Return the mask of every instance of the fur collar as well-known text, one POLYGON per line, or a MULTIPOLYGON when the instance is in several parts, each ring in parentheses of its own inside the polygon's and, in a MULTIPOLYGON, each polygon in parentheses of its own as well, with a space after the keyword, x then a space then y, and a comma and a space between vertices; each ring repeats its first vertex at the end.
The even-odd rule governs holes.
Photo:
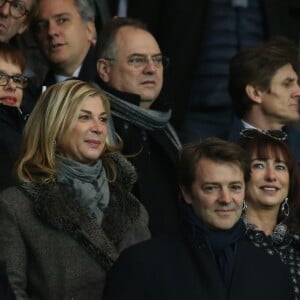
POLYGON ((108 270, 117 258, 121 249, 119 246, 126 235, 132 224, 136 221, 140 214, 140 202, 131 194, 127 192, 132 182, 132 178, 122 178, 126 173, 121 173, 116 182, 110 184, 110 200, 108 206, 104 212, 103 222, 100 226, 88 215, 83 207, 73 198, 72 191, 64 186, 57 183, 50 185, 30 183, 22 184, 20 187, 31 200, 33 200, 36 214, 40 217, 43 222, 57 229, 66 233, 76 240, 104 269, 108 270))

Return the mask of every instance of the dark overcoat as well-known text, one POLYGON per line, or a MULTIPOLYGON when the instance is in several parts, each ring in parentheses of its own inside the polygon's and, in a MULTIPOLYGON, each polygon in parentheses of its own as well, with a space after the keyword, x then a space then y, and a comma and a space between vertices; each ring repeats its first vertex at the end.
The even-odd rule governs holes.
POLYGON ((123 252, 109 274, 104 300, 164 300, 168 299, 177 300, 191 300, 195 299, 208 300, 290 300, 294 298, 291 276, 287 266, 282 263, 278 256, 271 256, 264 249, 255 247, 251 242, 243 238, 238 242, 232 278, 231 287, 227 290, 221 276, 214 257, 208 244, 202 239, 192 244, 188 243, 186 237, 178 236, 150 240, 131 247, 123 252))

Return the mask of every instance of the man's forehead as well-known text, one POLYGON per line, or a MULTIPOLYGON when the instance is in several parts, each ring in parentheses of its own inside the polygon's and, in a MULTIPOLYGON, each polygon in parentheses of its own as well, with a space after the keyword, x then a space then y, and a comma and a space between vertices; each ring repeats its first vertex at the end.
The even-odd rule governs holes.
POLYGON ((226 184, 230 184, 236 182, 244 182, 244 176, 243 171, 237 163, 233 162, 214 161, 209 159, 200 159, 198 163, 196 174, 196 180, 199 179, 204 182, 222 182, 226 184), (230 174, 230 177, 227 175, 230 174))
POLYGON ((277 70, 272 78, 272 82, 279 82, 286 79, 295 80, 299 79, 298 78, 297 74, 293 68, 291 64, 287 64, 277 69, 277 70))
POLYGON ((75 12, 77 12, 77 8, 75 4, 74 0, 50 0, 52 1, 46 0, 41 0, 39 7, 39 12, 37 18, 40 19, 51 17, 53 17, 65 14, 68 15, 72 14, 75 12))
POLYGON ((160 52, 160 49, 157 42, 151 33, 140 28, 138 28, 130 26, 124 26, 118 30, 115 41, 118 48, 122 48, 119 50, 127 50, 130 52, 140 52, 136 50, 138 50, 142 53, 149 49, 158 53, 160 52))

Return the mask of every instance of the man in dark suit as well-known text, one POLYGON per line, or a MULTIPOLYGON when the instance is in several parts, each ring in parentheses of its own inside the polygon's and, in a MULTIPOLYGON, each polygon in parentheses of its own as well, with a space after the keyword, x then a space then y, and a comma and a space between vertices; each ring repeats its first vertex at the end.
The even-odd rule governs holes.
POLYGON ((176 184, 175 165, 176 154, 181 145, 176 133, 170 124, 171 110, 159 97, 163 82, 163 72, 168 60, 163 55, 155 39, 142 23, 136 20, 125 18, 116 18, 107 23, 99 34, 99 42, 97 46, 97 53, 98 57, 97 66, 101 86, 106 92, 110 100, 114 125, 116 132, 121 138, 124 145, 123 150, 135 167, 138 174, 138 180, 133 192, 145 206, 150 216, 149 227, 153 235, 174 231, 178 224, 177 197, 178 193, 176 184))
POLYGON ((71 77, 75 77, 87 81, 91 81, 95 79, 97 73, 96 72, 94 52, 94 45, 96 34, 94 20, 94 9, 91 1, 83 0, 73 1, 75 0, 41 0, 39 4, 39 10, 34 25, 35 34, 38 40, 40 48, 50 64, 50 69, 43 84, 47 86, 56 82, 62 81, 71 77))
POLYGON ((105 294, 105 300, 163 300, 167 299, 180 300, 192 299, 211 300, 271 300, 294 299, 291 277, 288 268, 281 261, 279 255, 271 255, 245 238, 245 226, 240 217, 244 207, 245 185, 250 176, 250 161, 247 154, 236 144, 216 138, 209 138, 203 141, 184 146, 179 156, 178 163, 178 178, 183 197, 182 204, 182 212, 184 219, 181 232, 177 235, 153 239, 130 248, 122 253, 109 274, 105 294))
POLYGON ((288 135, 287 141, 300 162, 300 134, 299 130, 290 125, 300 120, 299 108, 300 90, 298 82, 297 68, 298 70, 297 50, 294 44, 290 41, 284 38, 277 37, 259 45, 247 48, 237 54, 230 62, 229 83, 229 91, 234 109, 237 117, 234 119, 227 138, 231 141, 238 141, 240 136, 240 131, 245 128, 255 128, 263 131, 270 130, 284 130, 288 135))

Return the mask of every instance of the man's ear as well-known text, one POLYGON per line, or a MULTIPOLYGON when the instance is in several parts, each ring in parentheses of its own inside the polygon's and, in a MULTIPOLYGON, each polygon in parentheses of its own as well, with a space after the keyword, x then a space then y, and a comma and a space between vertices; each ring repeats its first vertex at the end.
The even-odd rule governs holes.
POLYGON ((192 204, 192 197, 189 191, 186 191, 188 190, 184 187, 180 186, 180 188, 184 201, 188 204, 192 204))
POLYGON ((247 96, 252 100, 257 103, 261 103, 262 101, 262 100, 261 96, 262 92, 254 86, 250 84, 248 84, 245 89, 247 96))
POLYGON ((110 79, 110 64, 107 60, 100 58, 97 62, 97 71, 99 76, 103 81, 107 83, 110 79))

